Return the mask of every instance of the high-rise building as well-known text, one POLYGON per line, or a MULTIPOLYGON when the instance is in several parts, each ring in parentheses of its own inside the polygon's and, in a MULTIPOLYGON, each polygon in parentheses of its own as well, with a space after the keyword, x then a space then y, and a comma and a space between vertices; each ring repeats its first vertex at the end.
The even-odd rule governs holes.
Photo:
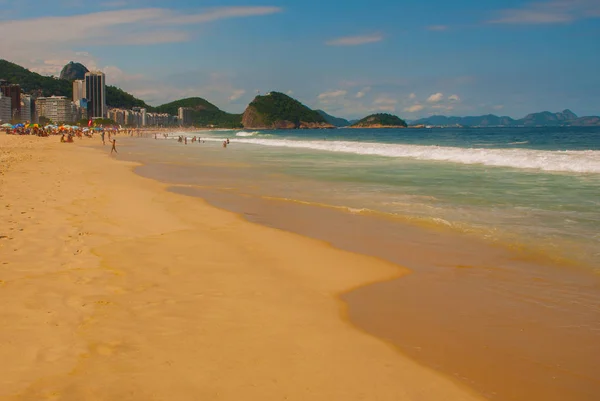
POLYGON ((20 85, 16 84, 9 84, 4 80, 0 85, 0 91, 7 97, 11 97, 11 118, 20 119, 21 101, 21 90, 20 85))
POLYGON ((11 98, 6 96, 0 91, 0 121, 2 121, 2 123, 9 123, 12 119, 12 117, 11 98))
POLYGON ((31 96, 23 94, 22 96, 21 94, 21 107, 20 118, 22 122, 28 122, 26 121, 32 122, 32 106, 33 100, 31 96))
POLYGON ((85 81, 83 80, 74 80, 73 83, 73 102, 78 103, 81 99, 85 99, 86 97, 86 88, 85 81))
POLYGON ((192 109, 190 108, 184 107, 180 107, 179 106, 178 111, 179 124, 183 126, 191 126, 192 124, 192 109))
POLYGON ((74 122, 74 120, 77 116, 73 112, 74 105, 70 100, 64 96, 53 96, 51 97, 41 97, 36 100, 36 108, 38 117, 45 117, 55 123, 67 123, 74 122))
POLYGON ((99 71, 92 72, 85 73, 85 91, 88 102, 88 114, 89 118, 104 118, 107 114, 106 97, 105 74, 99 71))

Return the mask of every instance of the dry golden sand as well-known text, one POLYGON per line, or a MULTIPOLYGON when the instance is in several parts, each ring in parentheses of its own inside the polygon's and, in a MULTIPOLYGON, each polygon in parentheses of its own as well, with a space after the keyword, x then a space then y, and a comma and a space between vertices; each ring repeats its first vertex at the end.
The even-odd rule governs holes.
POLYGON ((337 294, 359 285, 399 275, 399 267, 372 258, 334 249, 327 244, 282 231, 249 223, 236 215, 212 207, 199 200, 167 192, 161 184, 134 175, 132 165, 108 157, 108 146, 101 151, 79 145, 88 139, 72 144, 60 144, 57 139, 0 136, 0 400, 169 400, 421 400, 477 400, 469 390, 399 354, 391 346, 354 328, 345 321, 337 294))

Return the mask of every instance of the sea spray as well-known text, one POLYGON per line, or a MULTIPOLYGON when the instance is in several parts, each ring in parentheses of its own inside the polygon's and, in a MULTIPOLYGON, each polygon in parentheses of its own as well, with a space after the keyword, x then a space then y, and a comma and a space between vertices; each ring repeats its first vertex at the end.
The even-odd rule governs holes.
POLYGON ((399 144, 391 144, 368 142, 299 140, 282 139, 245 138, 236 140, 237 142, 264 146, 306 149, 398 158, 409 158, 427 161, 440 161, 467 164, 478 164, 490 166, 507 167, 519 169, 536 169, 545 171, 600 174, 600 151, 592 150, 581 150, 553 151, 516 148, 501 149, 469 148, 399 144))

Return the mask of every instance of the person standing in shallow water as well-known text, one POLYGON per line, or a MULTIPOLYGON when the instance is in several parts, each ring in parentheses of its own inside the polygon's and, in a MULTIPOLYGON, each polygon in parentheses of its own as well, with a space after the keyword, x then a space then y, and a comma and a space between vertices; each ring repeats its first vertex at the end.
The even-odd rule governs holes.
POLYGON ((112 142, 111 154, 112 154, 114 150, 115 153, 119 153, 118 152, 116 148, 116 139, 113 139, 112 142))

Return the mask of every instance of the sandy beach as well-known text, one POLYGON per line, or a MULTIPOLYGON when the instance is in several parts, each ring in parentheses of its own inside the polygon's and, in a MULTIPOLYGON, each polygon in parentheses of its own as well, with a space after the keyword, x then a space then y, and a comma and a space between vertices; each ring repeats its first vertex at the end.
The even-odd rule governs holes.
POLYGON ((477 400, 470 390, 398 353, 392 346, 349 325, 338 295, 355 287, 400 276, 406 270, 381 260, 336 249, 326 243, 245 221, 237 215, 212 207, 200 200, 165 191, 165 185, 134 175, 133 164, 108 156, 109 147, 88 146, 93 140, 83 139, 74 144, 60 144, 57 138, 13 137, 0 134, 0 303, 0 400, 268 400, 477 400))

